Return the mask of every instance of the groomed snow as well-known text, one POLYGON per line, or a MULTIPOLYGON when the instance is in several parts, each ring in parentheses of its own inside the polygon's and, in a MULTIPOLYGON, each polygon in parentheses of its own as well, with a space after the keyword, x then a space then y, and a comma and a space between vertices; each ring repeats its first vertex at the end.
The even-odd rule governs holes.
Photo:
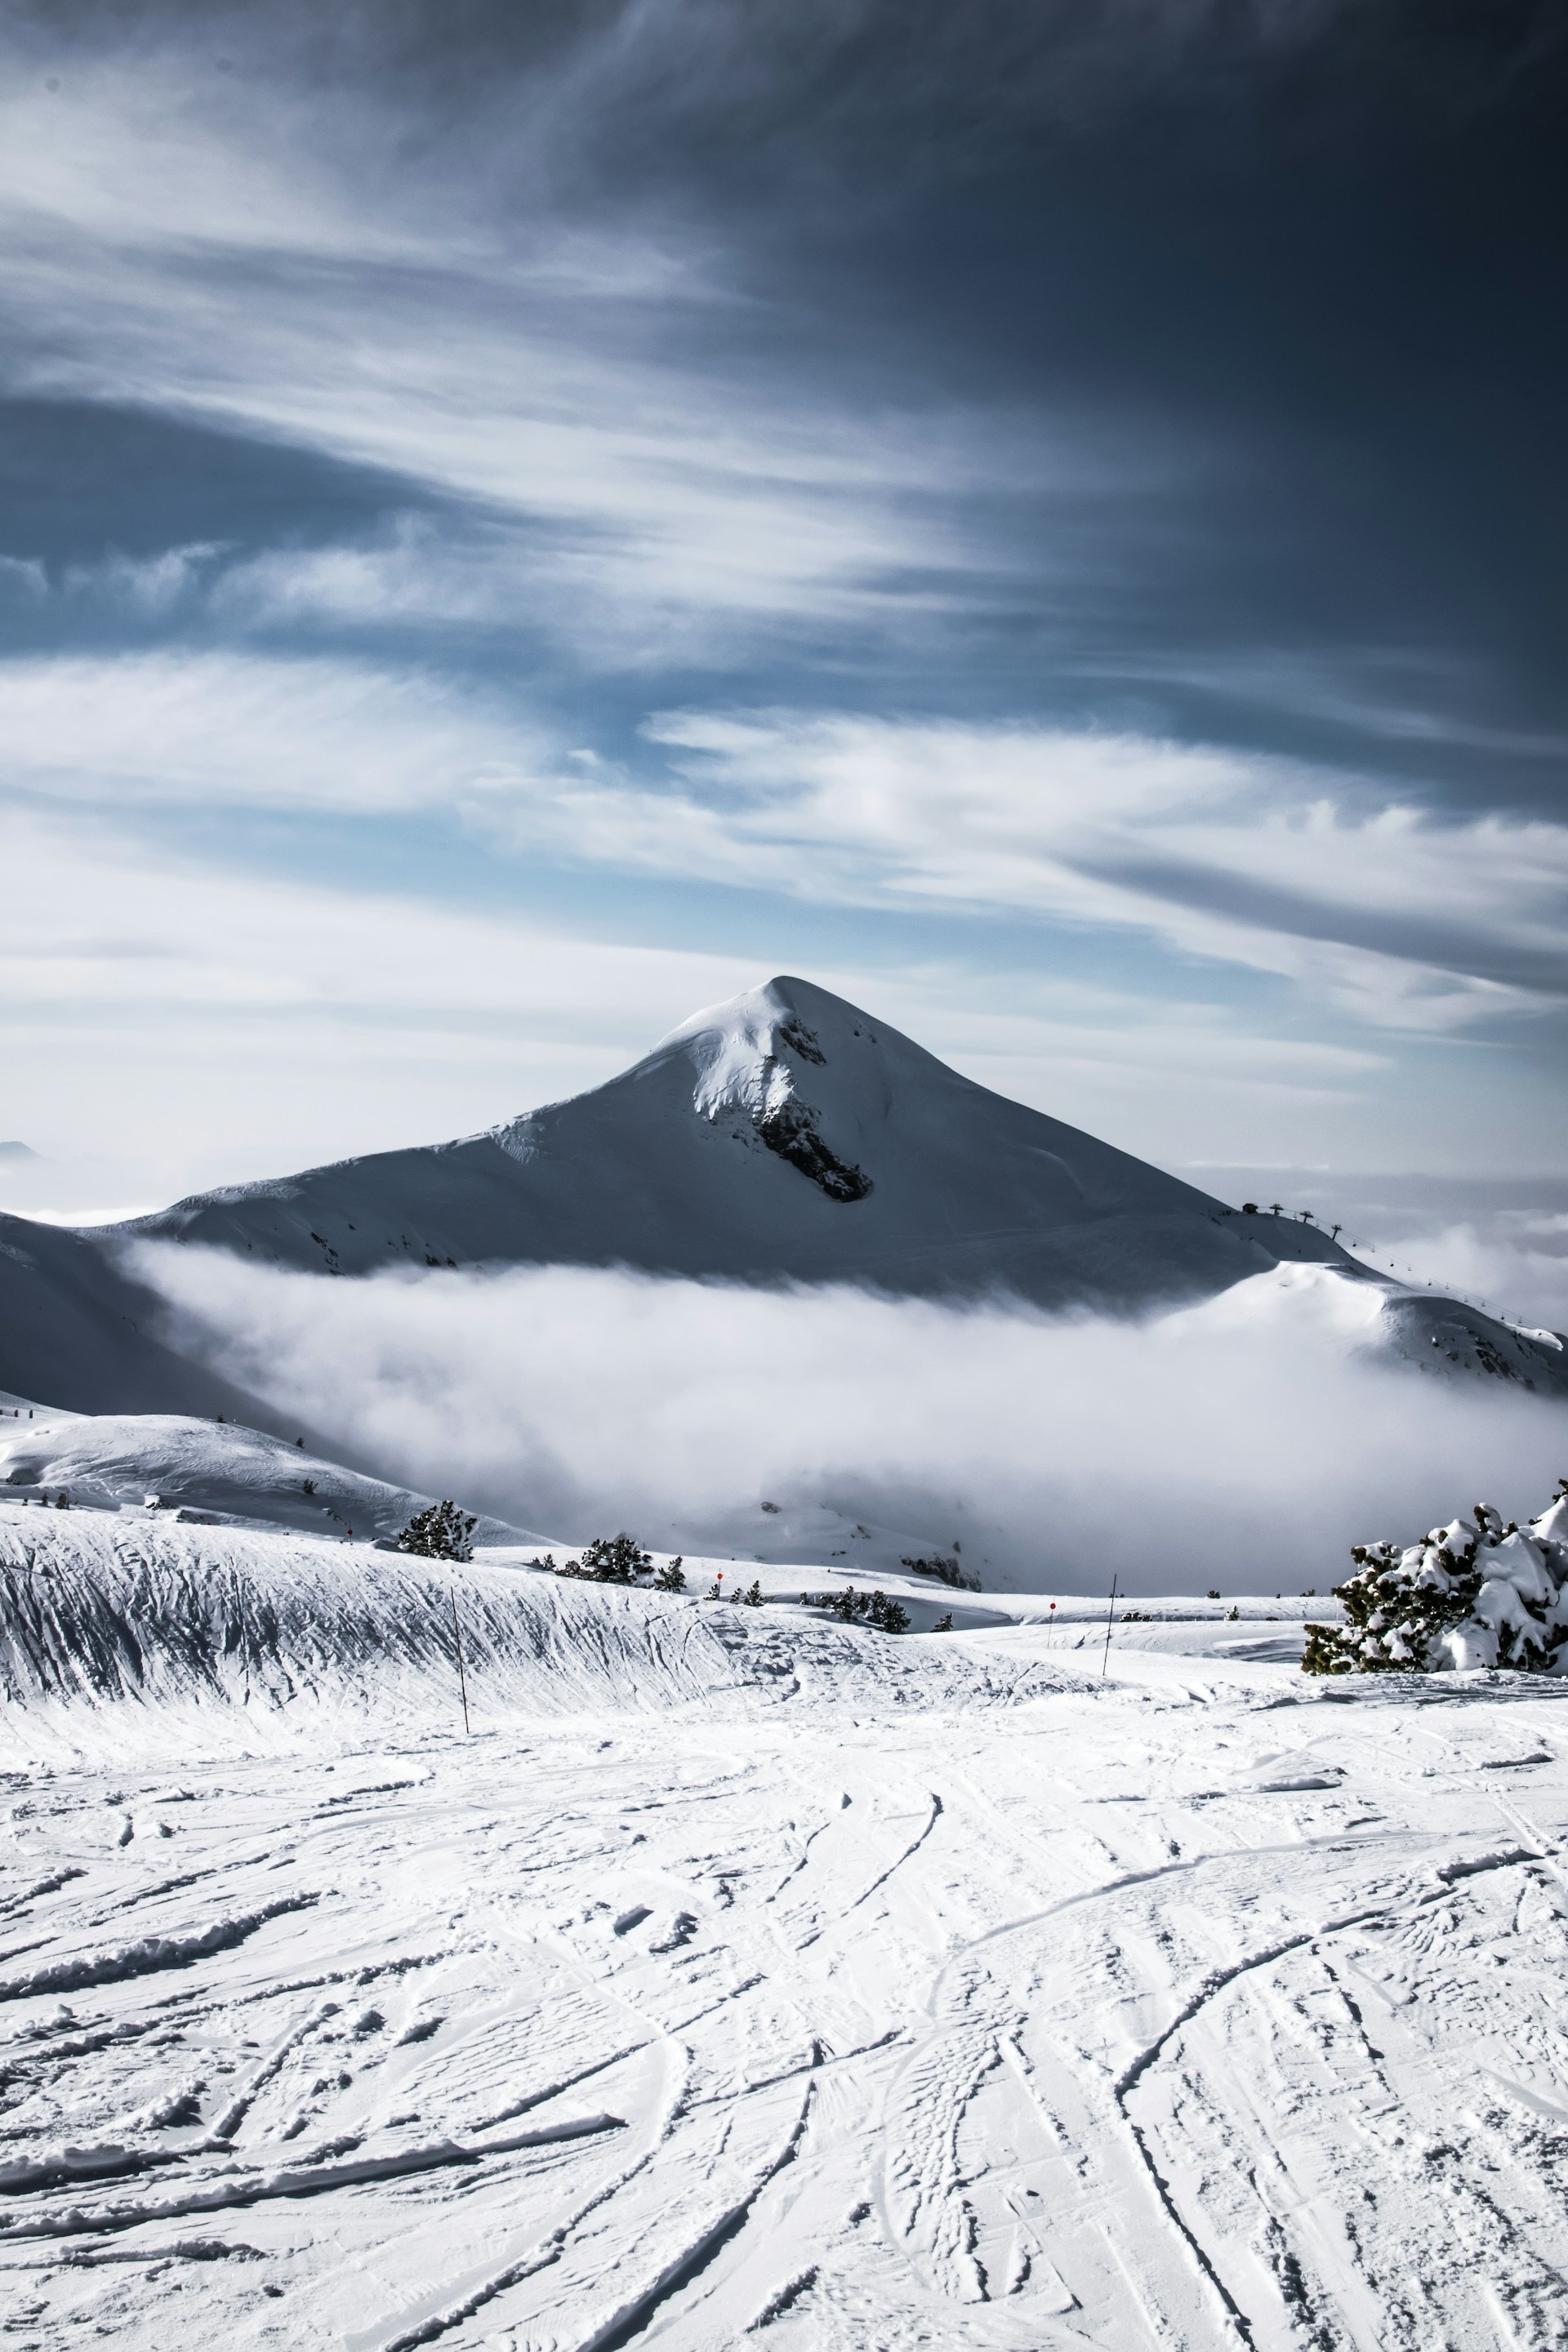
POLYGON ((0 2255, 10 2341, 400 2352, 424 2343, 508 2352, 908 2347, 1398 2347, 1548 2346, 1568 2331, 1567 2067, 1558 2021, 1568 1948, 1566 1692, 1502 1675, 1308 1684, 1290 1663, 1303 1603, 1138 1602, 1162 1621, 1105 1626, 1094 1607, 926 1592, 1011 1621, 953 1635, 852 1633, 778 1600, 759 1609, 582 1586, 491 1551, 456 1574, 473 1730, 461 1727, 447 1573, 438 1565, 296 1536, 0 1505, 9 1747, 0 1962, 0 2255))

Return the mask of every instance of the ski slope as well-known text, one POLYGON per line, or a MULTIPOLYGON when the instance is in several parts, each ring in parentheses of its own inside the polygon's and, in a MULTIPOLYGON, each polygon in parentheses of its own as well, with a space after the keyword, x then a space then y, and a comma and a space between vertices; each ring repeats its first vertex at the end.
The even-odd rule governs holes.
POLYGON ((304 1538, 0 1505, 8 1748, 0 1984, 0 2245, 11 2337, 22 2346, 279 2345, 305 2351, 781 2347, 1365 2348, 1549 2346, 1568 2331, 1567 2065, 1558 2021, 1568 1948, 1566 1694, 1502 1675, 1311 1685, 1293 1670, 1301 1607, 1263 1599, 1237 1620, 1187 1601, 1114 1629, 1102 1678, 1103 1616, 969 1594, 992 1625, 948 1635, 851 1633, 777 1599, 759 1609, 570 1584, 498 1550, 457 1573, 473 1734, 462 1733, 446 1574, 436 1565, 304 1538))

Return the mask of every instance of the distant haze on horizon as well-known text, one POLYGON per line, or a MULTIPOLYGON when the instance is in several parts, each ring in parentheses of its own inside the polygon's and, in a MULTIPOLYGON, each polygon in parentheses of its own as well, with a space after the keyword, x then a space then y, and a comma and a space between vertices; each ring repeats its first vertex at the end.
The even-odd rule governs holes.
POLYGON ((1568 713, 1563 432, 1568 9, 1180 0, 812 0, 772 13, 718 0, 305 6, 24 0, 0 30, 0 780, 6 1111, 0 1207, 102 1210, 483 1126, 605 1079, 692 1011, 784 970, 852 997, 973 1077, 1176 1171, 1301 1169, 1303 1201, 1407 1213, 1406 1235, 1477 1218, 1476 1249, 1527 1247, 1551 1272, 1568 1236, 1564 1034, 1568 713), (1476 1181, 1452 1198, 1349 1185, 1365 1169, 1476 1181))

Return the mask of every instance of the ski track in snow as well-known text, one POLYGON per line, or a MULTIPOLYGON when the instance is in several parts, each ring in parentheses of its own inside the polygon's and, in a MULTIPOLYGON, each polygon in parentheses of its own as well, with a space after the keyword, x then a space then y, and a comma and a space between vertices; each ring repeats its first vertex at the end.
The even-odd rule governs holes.
POLYGON ((7 2346, 279 2347, 280 2352, 616 2352, 952 2347, 1501 2352, 1568 2344, 1568 1692, 1506 1676, 1310 1686, 1287 1664, 1136 1650, 1123 1628, 1108 1672, 1039 1628, 893 1641, 804 1617, 471 1571, 473 1738, 463 1738, 434 1576, 425 1632, 419 1565, 218 1529, 148 1535, 136 1555, 86 1516, 40 1529, 11 1548, 0 1897, 0 2263, 7 2346), (195 1628, 203 1578, 222 1618, 204 1662, 195 1628), (272 1667, 242 1622, 264 1586, 272 1667), (61 1625, 91 1669, 70 1679, 61 1625))

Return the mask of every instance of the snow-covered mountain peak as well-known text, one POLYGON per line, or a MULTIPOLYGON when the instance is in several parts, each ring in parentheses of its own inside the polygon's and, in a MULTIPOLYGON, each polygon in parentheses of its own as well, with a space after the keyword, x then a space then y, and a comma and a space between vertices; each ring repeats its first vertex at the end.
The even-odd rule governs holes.
POLYGON ((821 1066, 827 1061, 818 1027, 810 1026, 796 1000, 807 994, 835 1013, 848 1013, 854 1009, 800 981, 781 976, 726 1002, 696 1013, 659 1041, 653 1056, 662 1056, 671 1049, 688 1048, 698 1075, 693 1105, 709 1118, 724 1109, 741 1108, 758 1116, 795 1095, 800 1064, 821 1066))
POLYGON ((658 1041, 648 1059, 689 1043, 704 1050, 706 1059, 739 1066, 789 1055, 818 1066, 857 1042, 874 1049, 880 1034, 896 1035, 859 1008, 819 986, 793 975, 777 975, 767 982, 689 1016, 658 1041))
POLYGON ((854 1138, 845 1123, 865 1108, 868 1088, 886 1108, 887 1086, 877 1087, 872 1061, 879 1044, 868 1017, 848 1003, 795 977, 780 976, 691 1017, 661 1041, 647 1060, 653 1065, 676 1055, 694 1068, 693 1109, 711 1124, 739 1118, 735 1132, 746 1139, 745 1130, 811 1179, 827 1198, 848 1203, 867 1197, 874 1181, 846 1152, 854 1138))
MULTIPOLYGON (((264 1182, 221 1188, 93 1237, 18 1226, 18 1247, 0 1255, 0 1380, 59 1403, 210 1412, 191 1391, 195 1375, 151 1339, 157 1301, 129 1280, 117 1254, 125 1242, 156 1240, 217 1246, 263 1263, 346 1278, 395 1265, 438 1271, 523 1265, 627 1267, 656 1275, 770 1284, 850 1284, 897 1296, 1016 1298, 1048 1311, 1150 1312, 1236 1294, 1223 1317, 1268 1302, 1313 1300, 1433 1370, 1478 1370, 1560 1394, 1568 1384, 1568 1356, 1553 1336, 1510 1330, 1459 1303, 1393 1287, 1317 1228, 1226 1202, 1045 1112, 996 1094, 847 1001, 797 977, 781 975, 685 1021, 633 1066, 589 1092, 453 1143, 370 1155, 264 1182)), ((265 1419, 247 1400, 215 1399, 218 1409, 265 1419)))

